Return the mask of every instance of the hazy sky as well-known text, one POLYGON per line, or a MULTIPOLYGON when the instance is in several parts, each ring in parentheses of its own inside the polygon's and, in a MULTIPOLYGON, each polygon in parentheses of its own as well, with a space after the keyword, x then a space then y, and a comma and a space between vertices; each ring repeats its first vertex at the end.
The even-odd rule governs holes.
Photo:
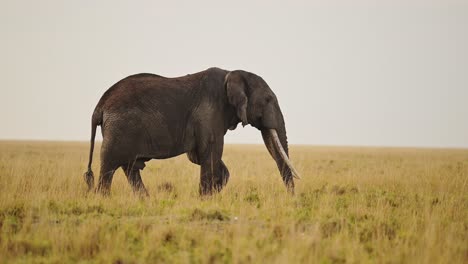
MULTIPOLYGON (((10 1, 0 0, 0 70, 1 76, 0 139, 90 140, 90 115, 103 92, 120 79, 134 73, 150 72, 172 77, 200 71, 215 66, 230 70, 243 69, 261 75, 276 93, 285 117, 289 140, 291 144, 468 147, 468 1, 255 1, 10 1)), ((227 133, 226 142, 262 143, 260 133, 250 126, 227 133)))

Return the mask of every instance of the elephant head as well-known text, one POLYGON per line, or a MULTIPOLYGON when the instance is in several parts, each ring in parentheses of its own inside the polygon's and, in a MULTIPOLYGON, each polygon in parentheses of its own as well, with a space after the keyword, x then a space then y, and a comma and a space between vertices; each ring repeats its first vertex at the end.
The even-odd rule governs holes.
POLYGON ((260 130, 266 147, 276 163, 282 177, 283 181, 290 192, 294 192, 294 184, 293 177, 300 178, 298 174, 289 159, 288 146, 285 124, 284 120, 277 98, 266 82, 260 77, 252 73, 238 70, 227 73, 225 79, 225 85, 227 97, 229 102, 235 109, 236 114, 243 126, 250 125, 260 130))

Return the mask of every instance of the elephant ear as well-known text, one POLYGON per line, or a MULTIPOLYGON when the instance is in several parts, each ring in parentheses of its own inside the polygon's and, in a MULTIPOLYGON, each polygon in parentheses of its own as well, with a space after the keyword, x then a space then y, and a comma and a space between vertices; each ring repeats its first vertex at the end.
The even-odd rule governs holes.
POLYGON ((225 85, 228 99, 229 103, 235 107, 238 118, 242 121, 242 125, 245 126, 248 124, 247 117, 247 105, 248 99, 246 95, 246 89, 247 89, 245 81, 242 75, 238 72, 229 72, 225 78, 225 85))

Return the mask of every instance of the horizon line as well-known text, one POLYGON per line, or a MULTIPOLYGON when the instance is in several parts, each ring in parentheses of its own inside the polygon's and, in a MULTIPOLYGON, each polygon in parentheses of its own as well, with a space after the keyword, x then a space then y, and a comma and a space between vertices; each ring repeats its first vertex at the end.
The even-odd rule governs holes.
MULTIPOLYGON (((306 147, 315 147, 344 148, 377 148, 400 149, 423 149, 446 150, 468 150, 468 147, 464 146, 422 146, 400 145, 367 145, 341 144, 343 145, 335 144, 318 144, 302 143, 294 144, 289 143, 289 146, 306 147)), ((49 139, 0 139, 0 143, 5 142, 19 142, 42 143, 90 143, 90 140, 71 140, 49 139)), ((264 146, 263 143, 227 143, 225 141, 224 145, 260 145, 264 146)), ((103 140, 96 140, 95 143, 101 143, 103 140)))

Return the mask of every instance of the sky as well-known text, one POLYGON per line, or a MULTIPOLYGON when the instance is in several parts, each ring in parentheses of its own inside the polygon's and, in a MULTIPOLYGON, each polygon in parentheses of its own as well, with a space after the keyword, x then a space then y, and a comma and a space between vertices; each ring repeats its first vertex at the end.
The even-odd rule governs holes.
MULTIPOLYGON (((10 1, 0 0, 0 121, 0 139, 57 140, 89 140, 91 114, 101 95, 118 80, 135 73, 146 72, 173 77, 201 71, 214 66, 229 70, 242 69, 262 76, 276 94, 285 117, 290 144, 375 146, 446 147, 468 148, 468 1, 443 0, 437 1, 370 1, 366 0, 346 1, 132 1, 10 1)), ((261 135, 254 127, 239 127, 234 131, 229 131, 225 138, 226 143, 262 143, 261 135)))

